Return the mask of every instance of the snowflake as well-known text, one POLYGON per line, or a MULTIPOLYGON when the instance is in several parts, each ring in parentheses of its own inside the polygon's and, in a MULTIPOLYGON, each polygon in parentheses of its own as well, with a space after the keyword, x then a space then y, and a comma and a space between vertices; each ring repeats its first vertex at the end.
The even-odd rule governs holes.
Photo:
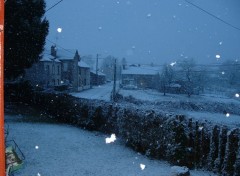
POLYGON ((116 135, 114 134, 112 134, 110 138, 106 138, 105 140, 107 144, 114 142, 116 139, 116 135))
POLYGON ((199 130, 200 131, 204 128, 201 126, 198 128, 199 130))
POLYGON ((57 32, 61 33, 62 32, 62 28, 58 27, 60 28, 57 28, 57 32))
POLYGON ((218 54, 216 56, 217 59, 220 59, 221 56, 218 54))
POLYGON ((147 16, 149 18, 152 16, 151 13, 148 13, 147 16))
POLYGON ((231 115, 228 113, 226 113, 226 117, 229 117, 231 115))
POLYGON ((35 149, 39 149, 39 146, 35 146, 35 149))
POLYGON ((236 98, 239 98, 240 95, 237 93, 235 95, 236 98))
POLYGON ((173 62, 169 65, 174 66, 176 64, 176 60, 175 62, 173 62))
POLYGON ((141 171, 142 170, 144 170, 146 166, 144 164, 140 164, 141 171))

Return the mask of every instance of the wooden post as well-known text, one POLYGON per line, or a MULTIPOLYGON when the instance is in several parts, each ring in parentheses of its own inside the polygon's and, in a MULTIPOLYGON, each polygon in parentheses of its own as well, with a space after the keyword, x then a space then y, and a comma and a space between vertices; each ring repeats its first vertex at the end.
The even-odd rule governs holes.
POLYGON ((4 125, 4 91, 3 93, 4 85, 4 46, 4 0, 0 0, 0 176, 5 176, 5 144, 4 125))

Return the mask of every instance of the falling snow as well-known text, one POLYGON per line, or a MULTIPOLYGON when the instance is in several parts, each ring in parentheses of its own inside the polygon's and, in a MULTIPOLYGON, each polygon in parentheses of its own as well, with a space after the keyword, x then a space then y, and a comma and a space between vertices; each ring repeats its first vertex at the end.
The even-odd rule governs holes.
POLYGON ((176 60, 175 62, 173 62, 169 65, 174 66, 176 64, 176 60))
POLYGON ((61 33, 62 32, 62 28, 57 28, 57 32, 61 33))
POLYGON ((39 149, 39 146, 35 146, 35 149, 39 149))
POLYGON ((147 16, 149 18, 153 15, 150 13, 148 13, 147 16))
POLYGON ((203 127, 201 126, 197 129, 200 131, 202 131, 203 127))
POLYGON ((235 95, 236 98, 239 98, 240 95, 237 93, 235 95))
POLYGON ((113 143, 116 139, 116 135, 114 134, 112 134, 110 138, 106 138, 106 140, 105 138, 106 144, 113 143))
POLYGON ((141 171, 142 170, 144 170, 146 166, 144 164, 140 164, 141 171))
POLYGON ((217 59, 220 59, 221 56, 218 54, 215 56, 217 59))
POLYGON ((229 117, 231 115, 228 113, 226 113, 226 117, 229 117))

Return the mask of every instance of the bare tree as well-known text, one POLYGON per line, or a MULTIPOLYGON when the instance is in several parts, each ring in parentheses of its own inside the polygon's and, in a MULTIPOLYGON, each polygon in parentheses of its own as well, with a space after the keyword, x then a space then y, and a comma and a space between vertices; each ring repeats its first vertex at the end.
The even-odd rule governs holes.
MULTIPOLYGON (((102 72, 107 76, 105 77, 109 80, 113 80, 114 72, 115 59, 116 59, 115 57, 109 55, 109 57, 108 55, 105 59, 104 57, 100 67, 101 72, 102 72)), ((116 72, 117 79, 121 78, 120 77, 120 73, 121 67, 118 61, 118 59, 117 59, 116 66, 117 69, 116 72)))
POLYGON ((172 82, 173 84, 174 76, 174 71, 173 66, 165 64, 163 67, 163 69, 161 73, 160 78, 161 89, 163 92, 165 96, 167 94, 165 93, 169 91, 167 90, 170 86, 172 82))
POLYGON ((194 89, 196 85, 194 85, 196 73, 195 67, 196 69, 196 64, 193 58, 188 60, 184 60, 179 62, 179 68, 180 68, 178 76, 181 81, 183 85, 184 90, 188 96, 189 97, 194 93, 194 89))

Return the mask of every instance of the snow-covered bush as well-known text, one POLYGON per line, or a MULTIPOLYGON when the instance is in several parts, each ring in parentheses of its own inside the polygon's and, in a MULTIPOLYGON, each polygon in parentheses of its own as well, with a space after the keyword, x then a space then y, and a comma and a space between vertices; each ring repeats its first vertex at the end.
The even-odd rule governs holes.
POLYGON ((190 176, 190 173, 188 168, 186 167, 173 166, 172 168, 171 166, 171 176, 190 176))

